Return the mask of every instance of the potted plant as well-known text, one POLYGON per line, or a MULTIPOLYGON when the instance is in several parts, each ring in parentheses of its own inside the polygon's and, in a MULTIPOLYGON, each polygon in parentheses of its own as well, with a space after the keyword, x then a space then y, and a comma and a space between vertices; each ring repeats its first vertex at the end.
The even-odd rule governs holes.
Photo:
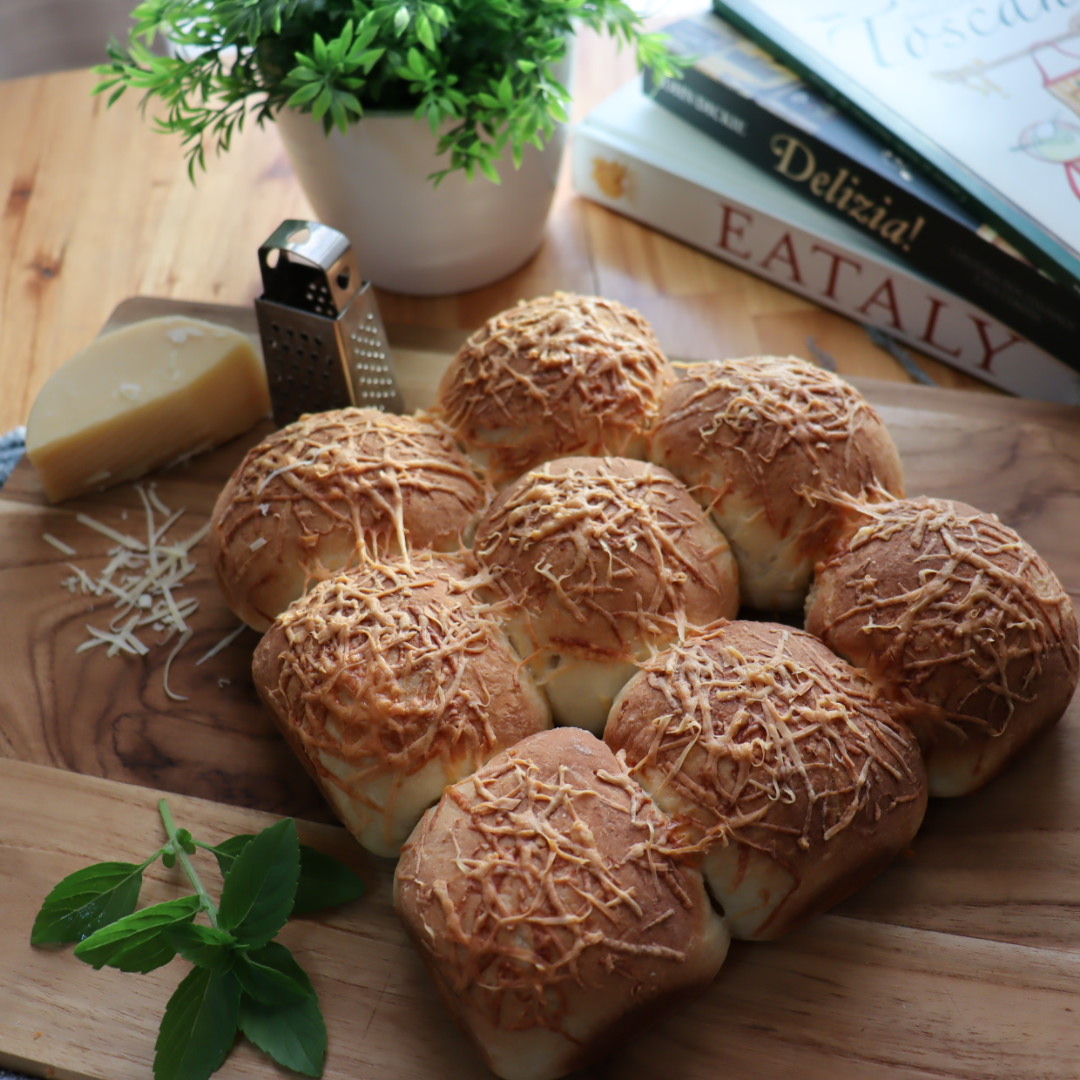
POLYGON ((681 62, 669 54, 662 35, 645 32, 641 18, 625 0, 145 0, 133 10, 134 24, 126 43, 112 43, 96 90, 110 94, 110 103, 128 90, 141 92, 159 131, 180 135, 193 178, 211 150, 226 151, 247 120, 277 123, 294 167, 319 219, 344 231, 354 243, 365 276, 383 287, 414 293, 457 292, 493 281, 523 263, 539 245, 554 189, 570 95, 567 63, 576 27, 593 27, 636 49, 638 63, 663 76, 677 73, 681 62), (170 43, 165 56, 153 48, 160 39, 170 43), (368 199, 368 207, 352 205, 357 196, 368 199))

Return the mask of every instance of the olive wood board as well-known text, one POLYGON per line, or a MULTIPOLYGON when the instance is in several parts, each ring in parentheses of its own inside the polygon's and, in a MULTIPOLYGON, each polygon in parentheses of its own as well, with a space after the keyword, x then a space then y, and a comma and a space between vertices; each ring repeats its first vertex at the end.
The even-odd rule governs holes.
MULTIPOLYGON (((352 861, 372 886, 365 898, 337 911, 291 923, 285 934, 320 989, 330 1031, 327 1078, 482 1077, 489 1075, 447 1017, 392 914, 390 863, 366 857, 336 824, 255 699, 248 664, 257 637, 248 630, 202 665, 196 661, 236 626, 202 561, 187 592, 200 598, 193 639, 172 665, 169 685, 187 701, 169 699, 162 678, 168 647, 138 659, 75 651, 89 624, 107 619, 91 599, 62 589, 68 562, 100 569, 112 542, 75 519, 80 511, 123 531, 137 530, 143 511, 133 484, 56 506, 46 505, 32 469, 25 461, 0 493, 0 647, 5 658, 0 688, 0 876, 4 917, 0 929, 0 1065, 42 1075, 110 1080, 149 1076, 156 1025, 183 963, 143 976, 91 970, 64 951, 30 949, 29 930, 44 894, 64 875, 92 861, 143 857, 162 842, 155 801, 167 793, 178 819, 207 841, 256 828, 283 812, 301 817, 305 838, 352 861), (70 560, 42 537, 56 535, 79 552, 70 560)), ((1080 1050, 1080 876, 1080 701, 1075 700, 1061 723, 984 791, 957 800, 934 800, 911 848, 892 868, 834 911, 776 944, 735 944, 719 977, 707 992, 591 1070, 586 1076, 770 1079, 780 1076, 889 1080, 952 1077, 974 1080, 1076 1080, 1080 1050)), ((1046 556, 1075 601, 1080 594, 1080 409, 979 393, 859 381, 894 433, 905 463, 910 493, 954 497, 999 514, 1046 556)), ((217 492, 258 431, 152 478, 162 502, 187 509, 171 535, 179 540, 206 521, 217 492)), ((402 386, 410 407, 427 405, 457 341, 451 335, 390 326, 402 386)), ((177 310, 219 319, 254 333, 253 311, 139 298, 118 307, 109 326, 177 310)), ((255 1051, 242 1045, 219 1075, 269 1077, 283 1074, 255 1051)), ((162 870, 149 890, 159 898, 175 886, 162 870)))

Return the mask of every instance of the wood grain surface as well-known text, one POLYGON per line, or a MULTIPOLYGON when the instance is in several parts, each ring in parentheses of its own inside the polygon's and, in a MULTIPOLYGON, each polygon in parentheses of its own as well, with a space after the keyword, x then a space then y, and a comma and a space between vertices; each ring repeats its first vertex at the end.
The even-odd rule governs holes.
MULTIPOLYGON (((162 683, 165 648, 140 658, 74 652, 100 613, 90 599, 62 589, 68 561, 100 569, 111 541, 78 522, 78 511, 131 531, 143 512, 132 484, 57 506, 45 505, 32 469, 24 463, 0 496, 0 644, 5 660, 0 692, 0 879, 5 887, 0 970, 14 975, 0 982, 0 1065, 83 1080, 148 1077, 156 1025, 181 965, 144 977, 91 971, 65 953, 30 949, 29 930, 42 897, 63 875, 92 861, 146 854, 162 841, 154 804, 166 792, 180 821, 209 840, 260 827, 268 813, 300 816, 308 839, 352 861, 372 884, 369 896, 339 911, 289 927, 288 937, 322 994, 331 1034, 328 1079, 482 1077, 488 1075, 448 1020, 392 914, 390 865, 365 856, 336 825, 255 699, 248 668, 256 637, 249 630, 204 665, 195 662, 235 626, 202 562, 189 590, 200 599, 193 639, 173 664, 169 685, 190 700, 170 701, 162 683), (42 538, 47 531, 78 550, 70 560, 42 538)), ((1080 1053, 1080 912, 1075 883, 1080 851, 1080 702, 1074 701, 1064 720, 1002 777, 973 797, 934 802, 910 852, 855 897, 792 937, 771 945, 737 945, 710 991, 586 1075, 592 1077, 769 1080, 778 1077, 866 1080, 1075 1080, 1080 1053)), ((900 447, 911 492, 950 496, 1000 514, 1046 556, 1076 601, 1080 592, 1080 410, 997 396, 864 380, 858 383, 882 413, 900 447)), ((206 520, 221 484, 257 432, 152 479, 166 504, 187 509, 175 533, 182 537, 206 520)), ((400 377, 410 406, 427 404, 459 333, 391 328, 400 377)), ((253 1050, 244 1047, 229 1060, 222 1077, 271 1077, 280 1074, 253 1050)), ((161 300, 133 300, 116 310, 115 323, 179 308, 161 300)), ((184 305, 184 309, 252 329, 252 310, 184 305)), ((157 896, 175 885, 164 871, 152 883, 157 896)))
MULTIPOLYGON (((941 1080, 1074 1080, 1079 1041, 1075 1011, 1080 955, 1060 949, 1024 947, 831 914, 774 945, 736 944, 710 991, 629 1044, 577 1080, 628 1080, 798 1077, 802 1080, 941 1080)), ((5 886, 5 932, 0 935, 0 966, 19 977, 0 983, 0 1063, 67 1080, 145 1080, 150 1074, 157 1020, 184 967, 178 963, 144 976, 91 970, 62 950, 30 949, 25 937, 41 897, 61 877, 95 859, 144 857, 161 843, 156 791, 0 759, 0 817, 5 823, 0 869, 5 886)), ((326 915, 290 922, 281 938, 312 976, 330 1031, 326 1080, 483 1080, 490 1077, 449 1019, 391 910, 391 871, 362 856, 339 828, 302 825, 302 839, 352 863, 371 886, 365 897, 326 915)), ((263 815, 176 795, 169 800, 177 820, 210 843, 269 823, 263 815)), ((217 1075, 222 1080, 281 1077, 259 1052, 242 1043, 217 1075)), ((156 902, 177 894, 175 878, 161 870, 150 875, 145 897, 156 902)))

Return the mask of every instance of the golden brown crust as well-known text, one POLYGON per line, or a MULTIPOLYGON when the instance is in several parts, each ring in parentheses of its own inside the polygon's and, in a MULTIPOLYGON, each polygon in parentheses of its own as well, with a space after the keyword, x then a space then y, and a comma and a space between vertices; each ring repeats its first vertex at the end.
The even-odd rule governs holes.
POLYGON ((907 845, 921 824, 927 798, 925 775, 917 743, 908 729, 889 715, 871 682, 807 633, 776 624, 739 621, 710 628, 648 660, 618 698, 605 732, 605 741, 624 756, 632 774, 706 853, 706 876, 737 938, 770 939, 787 932, 855 890, 907 845))
POLYGON ((528 618, 534 643, 626 660, 640 659, 653 647, 676 638, 688 624, 701 624, 736 614, 738 603, 737 571, 725 540, 678 481, 664 468, 630 459, 573 457, 550 462, 528 473, 498 495, 479 522, 472 552, 498 593, 528 618))
POLYGON ((254 684, 297 754, 362 844, 381 855, 393 855, 423 810, 447 783, 462 777, 504 747, 550 725, 546 704, 513 652, 494 614, 478 597, 476 580, 467 576, 461 561, 452 556, 418 553, 410 559, 368 564, 321 582, 277 618, 256 649, 253 665, 254 684), (414 782, 435 790, 425 796, 407 789, 414 782))
POLYGON ((1076 614, 1070 598, 1046 563, 1020 536, 994 516, 957 501, 915 498, 849 508, 846 532, 835 553, 818 566, 815 585, 807 603, 807 627, 839 653, 866 670, 915 728, 926 755, 933 794, 958 794, 973 790, 993 777, 1024 743, 1060 718, 1075 691, 1080 665, 1076 614))
POLYGON ((249 451, 220 494, 213 513, 211 539, 215 570, 227 603, 238 616, 259 631, 313 582, 373 555, 401 554, 407 545, 440 551, 455 550, 467 538, 490 494, 443 426, 425 416, 398 416, 373 409, 351 408, 308 415, 277 431, 249 451))
POLYGON ((601 741, 578 729, 564 727, 522 741, 449 790, 422 821, 404 849, 396 875, 395 906, 450 1007, 500 1077, 557 1077, 595 1057, 626 1013, 635 1009, 643 1021, 675 994, 711 981, 727 953, 727 933, 708 902, 699 872, 675 848, 670 823, 601 741))
POLYGON ((465 342, 442 379, 438 401, 441 414, 469 452, 483 460, 492 481, 498 486, 551 458, 578 454, 644 456, 644 433, 652 422, 662 387, 673 373, 648 322, 637 312, 613 300, 560 292, 523 302, 489 320, 465 342))
POLYGON ((800 607, 814 563, 833 538, 839 518, 835 496, 866 495, 881 488, 886 495, 903 496, 903 472, 896 446, 879 415, 857 390, 833 374, 798 358, 758 356, 686 365, 666 391, 652 436, 652 458, 670 469, 714 515, 738 556, 747 602, 753 607, 785 609, 800 607))

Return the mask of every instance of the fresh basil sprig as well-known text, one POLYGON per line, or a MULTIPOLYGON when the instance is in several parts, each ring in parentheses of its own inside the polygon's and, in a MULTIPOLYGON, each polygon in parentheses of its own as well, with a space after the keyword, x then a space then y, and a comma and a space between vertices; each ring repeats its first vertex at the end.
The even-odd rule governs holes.
POLYGON ((364 893, 364 883, 347 866, 299 841, 295 822, 287 817, 255 835, 238 835, 216 846, 203 843, 175 825, 166 799, 157 804, 167 833, 167 842, 142 863, 104 862, 81 869, 62 880, 44 900, 30 935, 34 946, 76 944, 74 955, 97 969, 107 966, 126 972, 150 972, 179 956, 194 966, 168 1001, 158 1034, 154 1065, 154 1080, 206 1080, 222 1065, 240 1032, 281 1066, 315 1078, 322 1074, 328 1036, 313 983, 286 947, 274 939, 289 917, 354 900, 364 893), (138 910, 144 871, 159 858, 168 867, 179 865, 195 892, 138 910), (222 875, 220 898, 215 901, 202 882, 191 858, 201 849, 214 855, 222 875))

